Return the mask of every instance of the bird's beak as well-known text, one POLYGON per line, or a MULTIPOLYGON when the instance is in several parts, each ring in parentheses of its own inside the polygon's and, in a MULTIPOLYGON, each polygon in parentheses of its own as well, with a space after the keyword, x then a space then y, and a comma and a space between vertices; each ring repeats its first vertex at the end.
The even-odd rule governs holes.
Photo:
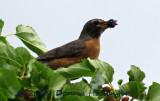
POLYGON ((104 22, 102 22, 99 27, 104 29, 108 28, 108 25, 106 21, 104 22))

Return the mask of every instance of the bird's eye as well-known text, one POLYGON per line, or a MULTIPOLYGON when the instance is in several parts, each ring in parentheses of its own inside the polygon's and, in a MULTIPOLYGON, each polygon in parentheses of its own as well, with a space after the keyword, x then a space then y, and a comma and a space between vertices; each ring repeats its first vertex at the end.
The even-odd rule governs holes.
POLYGON ((93 23, 96 25, 100 24, 99 23, 99 21, 94 21, 93 23))

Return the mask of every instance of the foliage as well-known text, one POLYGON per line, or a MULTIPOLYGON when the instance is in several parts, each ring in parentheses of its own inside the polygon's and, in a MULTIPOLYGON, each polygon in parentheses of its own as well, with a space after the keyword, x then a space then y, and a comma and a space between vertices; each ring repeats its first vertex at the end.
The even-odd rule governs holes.
POLYGON ((32 27, 22 25, 18 25, 16 29, 16 33, 17 32, 15 35, 21 40, 22 40, 23 43, 30 49, 38 55, 40 55, 45 52, 47 51, 47 50, 43 42, 42 42, 37 34, 32 27))
POLYGON ((92 60, 89 58, 84 60, 80 63, 74 64, 66 68, 61 67, 55 71, 51 69, 47 66, 38 62, 35 57, 31 55, 27 49, 23 47, 19 47, 15 48, 9 44, 9 43, 6 39, 7 36, 13 35, 17 36, 27 47, 38 55, 39 55, 47 51, 46 47, 32 27, 22 25, 18 25, 16 29, 16 34, 10 34, 5 36, 1 36, 1 33, 3 28, 4 22, 0 19, 0 101, 32 101, 75 101, 96 101, 100 100, 109 101, 114 98, 118 101, 125 95, 129 96, 133 99, 136 99, 146 101, 158 101, 160 98, 160 84, 155 82, 150 86, 147 95, 146 92, 147 88, 143 82, 143 80, 145 77, 145 73, 138 67, 131 65, 131 69, 127 73, 129 77, 129 81, 122 85, 123 79, 118 80, 119 89, 115 90, 112 84, 113 79, 114 71, 113 67, 107 63, 97 59, 92 60), (91 83, 83 79, 79 82, 68 84, 65 83, 69 79, 75 79, 83 77, 91 77, 91 83), (104 84, 108 84, 111 88, 110 93, 102 90, 104 84))

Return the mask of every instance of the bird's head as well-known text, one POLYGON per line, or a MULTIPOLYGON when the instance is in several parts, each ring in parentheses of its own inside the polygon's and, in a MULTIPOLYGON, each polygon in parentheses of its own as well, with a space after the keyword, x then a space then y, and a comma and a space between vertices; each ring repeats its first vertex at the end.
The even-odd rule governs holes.
POLYGON ((118 21, 111 19, 109 21, 105 21, 101 19, 93 19, 89 21, 84 25, 84 26, 80 36, 79 39, 85 40, 89 40, 93 38, 99 38, 102 33, 108 28, 113 28, 118 24, 116 22, 118 21))

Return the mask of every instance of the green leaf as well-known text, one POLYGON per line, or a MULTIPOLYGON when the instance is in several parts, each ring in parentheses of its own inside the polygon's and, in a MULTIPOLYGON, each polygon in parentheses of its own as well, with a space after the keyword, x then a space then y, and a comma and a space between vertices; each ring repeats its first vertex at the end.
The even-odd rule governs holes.
POLYGON ((60 68, 56 70, 55 71, 55 72, 60 74, 69 79, 79 78, 85 76, 92 76, 93 74, 92 69, 94 69, 88 62, 87 58, 85 61, 84 59, 81 63, 77 63, 72 65, 67 68, 60 68))
POLYGON ((1 37, 1 33, 4 25, 4 22, 1 18, 0 21, 0 35, 1 37))
POLYGON ((73 96, 72 94, 71 96, 67 96, 60 99, 62 100, 59 101, 99 101, 97 97, 89 96, 82 97, 80 96, 75 95, 73 96))
POLYGON ((96 59, 92 60, 88 58, 89 63, 95 68, 97 69, 98 67, 102 73, 102 75, 106 81, 107 83, 111 83, 113 79, 114 70, 113 67, 106 63, 100 60, 96 59))
POLYGON ((86 101, 84 98, 76 95, 73 96, 71 95, 69 96, 68 96, 61 98, 61 100, 59 101, 86 101))
MULTIPOLYGON (((83 60, 81 63, 79 63, 72 65, 67 68, 60 68, 54 71, 64 76, 65 77, 70 79, 83 77, 84 76, 93 76, 95 71, 98 69, 99 69, 102 74, 101 74, 102 76, 105 80, 105 82, 112 82, 113 78, 114 71, 112 67, 108 64, 97 59, 92 60, 88 58, 88 59, 83 60)), ((97 79, 99 78, 93 77, 97 79)), ((98 74, 97 74, 97 75, 101 76, 98 74)), ((92 80, 93 82, 95 81, 93 80, 92 80)))
POLYGON ((33 56, 30 55, 30 54, 25 48, 21 47, 16 48, 16 49, 11 46, 6 46, 8 47, 2 47, 0 51, 0 59, 5 59, 10 61, 11 62, 10 65, 14 65, 16 67, 26 67, 26 65, 32 58, 33 60, 33 56))
POLYGON ((129 82, 125 84, 124 83, 121 87, 120 85, 120 90, 124 91, 124 93, 129 93, 127 94, 134 98, 138 99, 142 93, 143 92, 144 92, 146 88, 142 83, 136 81, 133 81, 129 82))
POLYGON ((7 41, 5 37, 1 36, 0 37, 0 47, 5 46, 9 46, 9 43, 7 41))
POLYGON ((86 96, 83 98, 87 101, 99 101, 97 96, 86 96))
MULTIPOLYGON (((3 99, 9 98, 14 99, 16 94, 17 94, 18 90, 20 90, 20 82, 19 84, 17 77, 16 79, 16 74, 12 66, 9 65, 4 63, 0 62, 0 83, 1 81, 0 86, 0 98, 3 99)), ((0 100, 3 101, 5 100, 0 100)))
POLYGON ((30 62, 28 66, 31 66, 29 67, 33 70, 29 70, 31 71, 31 85, 36 87, 40 90, 59 90, 66 82, 66 78, 65 78, 62 76, 56 73, 51 69, 45 65, 33 60, 33 61, 30 62))
POLYGON ((8 101, 6 97, 2 94, 0 92, 0 101, 8 101))
POLYGON ((149 88, 148 93, 146 97, 145 101, 159 101, 160 97, 160 84, 155 82, 153 82, 151 86, 149 88))
POLYGON ((119 79, 121 80, 117 80, 119 81, 117 82, 120 87, 123 81, 123 79, 119 79))
POLYGON ((68 84, 64 86, 63 91, 57 91, 56 94, 58 96, 60 96, 60 94, 63 95, 60 99, 61 99, 61 101, 98 101, 98 97, 90 96, 89 97, 90 90, 90 86, 85 80, 81 80, 83 81, 71 84, 68 84), (77 97, 77 100, 76 99, 77 97), (73 100, 74 99, 76 100, 73 100))
POLYGON ((126 73, 128 74, 131 81, 135 81, 142 82, 142 81, 145 77, 145 73, 142 71, 137 67, 133 65, 131 65, 131 70, 126 73))
POLYGON ((47 51, 46 47, 42 41, 41 41, 39 37, 35 31, 32 27, 22 25, 18 25, 16 29, 17 33, 16 35, 21 41, 22 39, 22 41, 27 47, 38 55, 40 55, 47 51))
POLYGON ((90 86, 85 80, 85 79, 81 81, 76 83, 68 84, 66 85, 63 91, 63 93, 66 92, 78 92, 82 94, 82 95, 79 96, 85 96, 83 95, 88 96, 90 91, 90 86))
POLYGON ((92 90, 97 89, 101 89, 103 84, 105 84, 106 81, 105 80, 102 75, 102 73, 98 68, 97 70, 94 74, 94 75, 91 80, 91 83, 90 83, 92 86, 92 90))

